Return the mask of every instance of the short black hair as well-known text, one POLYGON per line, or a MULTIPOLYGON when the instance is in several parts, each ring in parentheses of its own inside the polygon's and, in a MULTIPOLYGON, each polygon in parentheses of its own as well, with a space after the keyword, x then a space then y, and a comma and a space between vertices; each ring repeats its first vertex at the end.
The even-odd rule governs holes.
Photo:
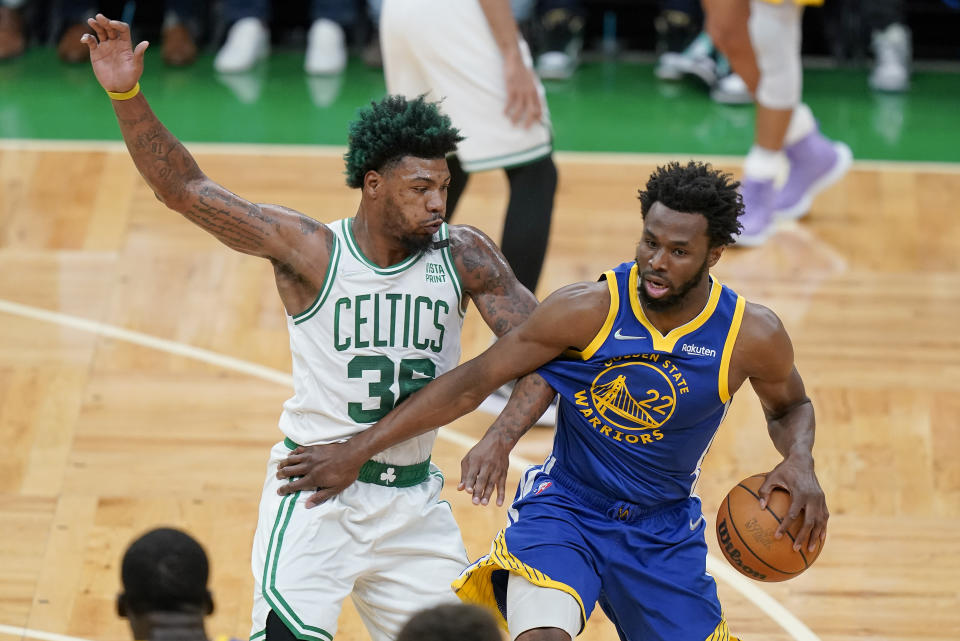
POLYGON ((441 158, 456 150, 457 143, 464 139, 457 128, 453 127, 450 118, 440 111, 437 103, 428 102, 423 95, 411 100, 399 95, 391 95, 359 111, 359 118, 350 124, 348 150, 344 157, 346 167, 347 185, 353 188, 362 187, 365 174, 371 170, 380 171, 390 163, 407 156, 432 159, 441 158))
POLYGON ((158 528, 148 532, 130 544, 122 560, 121 575, 124 592, 123 598, 128 609, 133 613, 193 611, 198 608, 203 609, 212 601, 207 586, 209 570, 207 556, 201 545, 188 534, 172 528, 158 528))
POLYGON ((475 605, 461 604, 446 604, 419 611, 404 625, 395 641, 501 641, 502 638, 497 624, 491 613, 475 605))
POLYGON ((743 203, 738 189, 741 183, 732 179, 732 175, 715 169, 708 163, 691 160, 684 165, 678 162, 673 162, 657 167, 648 180, 645 189, 638 192, 644 219, 654 203, 659 202, 675 211, 704 215, 708 224, 708 235, 711 247, 733 244, 742 227, 738 219, 743 212, 743 203))

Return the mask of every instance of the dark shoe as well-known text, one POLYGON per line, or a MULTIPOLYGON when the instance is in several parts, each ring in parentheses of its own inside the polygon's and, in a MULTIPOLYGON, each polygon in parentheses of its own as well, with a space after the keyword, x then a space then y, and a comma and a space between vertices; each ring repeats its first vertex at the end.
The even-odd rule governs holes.
POLYGON ((87 45, 81 41, 81 37, 85 34, 93 34, 93 32, 86 23, 76 23, 67 27, 60 39, 58 45, 57 50, 59 58, 64 62, 73 64, 85 62, 89 60, 89 49, 87 45))
POLYGON ((182 23, 176 23, 162 30, 162 58, 167 65, 177 67, 191 65, 197 57, 197 47, 193 38, 188 29, 182 23))
POLYGON ((22 20, 18 11, 11 8, 4 7, 0 7, 0 60, 10 59, 19 55, 25 50, 25 38, 23 32, 22 20))

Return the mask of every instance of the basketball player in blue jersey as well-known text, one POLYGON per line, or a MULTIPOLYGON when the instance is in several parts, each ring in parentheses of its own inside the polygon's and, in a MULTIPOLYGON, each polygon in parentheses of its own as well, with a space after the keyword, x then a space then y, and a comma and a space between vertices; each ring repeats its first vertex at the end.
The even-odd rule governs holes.
MULTIPOLYGON (((351 597, 373 641, 393 640, 409 617, 419 609, 457 600, 449 586, 467 563, 465 548, 448 504, 438 500, 444 479, 429 459, 436 433, 427 431, 374 455, 339 498, 313 510, 306 509, 307 494, 278 495, 277 464, 300 445, 341 441, 362 432, 428 381, 459 363, 461 323, 470 299, 498 337, 521 323, 537 304, 532 294, 518 282, 501 252, 477 229, 443 223, 450 175, 444 156, 454 151, 461 136, 434 103, 392 95, 364 110, 351 126, 346 163, 347 184, 361 192, 357 214, 326 225, 282 206, 250 203, 207 178, 181 143, 157 119, 139 88, 146 42, 133 49, 128 25, 99 15, 89 22, 97 35, 84 37, 97 79, 110 96, 126 145, 137 167, 159 199, 233 249, 270 260, 287 318, 293 367, 294 396, 285 403, 278 423, 284 439, 271 450, 254 540, 252 565, 255 581, 251 637, 252 641, 332 641, 344 598, 351 597)), ((548 391, 544 382, 531 378, 531 384, 548 391)))
POLYGON ((561 397, 554 448, 547 460, 524 473, 506 526, 496 537, 489 554, 466 568, 453 585, 461 598, 486 604, 501 615, 512 639, 562 641, 577 636, 598 601, 625 640, 718 641, 731 638, 717 597, 714 579, 706 573, 705 521, 695 489, 703 459, 734 394, 748 379, 763 405, 769 434, 784 459, 769 473, 760 493, 764 501, 776 485, 793 495, 789 515, 779 527, 778 536, 804 511, 795 549, 811 550, 824 541, 828 511, 813 467, 814 412, 794 363, 792 344, 777 316, 767 308, 748 302, 709 274, 739 229, 742 202, 730 177, 699 162, 658 167, 640 195, 644 226, 635 259, 606 272, 598 282, 573 284, 554 292, 525 321, 482 354, 432 382, 372 428, 344 443, 300 452, 281 465, 280 475, 309 476, 289 487, 322 487, 312 500, 324 500, 354 478, 358 467, 371 453, 470 411, 492 390, 509 379, 535 370, 550 386, 540 394, 514 393, 505 411, 463 461, 461 486, 484 504, 496 485, 502 498, 508 453, 555 389, 561 397))

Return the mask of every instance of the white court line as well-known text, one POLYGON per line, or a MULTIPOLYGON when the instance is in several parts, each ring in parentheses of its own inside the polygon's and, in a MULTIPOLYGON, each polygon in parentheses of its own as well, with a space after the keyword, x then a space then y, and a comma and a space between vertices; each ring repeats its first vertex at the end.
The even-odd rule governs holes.
MULTIPOLYGON (((177 355, 246 374, 292 388, 292 376, 284 372, 185 344, 70 315, 59 313, 0 299, 0 311, 23 317, 68 327, 177 355)), ((723 559, 707 554, 707 569, 714 577, 722 580, 765 613, 797 641, 821 641, 814 633, 783 606, 759 588, 755 583, 736 572, 723 559)), ((0 632, 49 641, 82 641, 86 640, 0 625, 0 632)), ((476 440, 444 426, 438 433, 438 437, 466 449, 472 448, 476 440)), ((510 468, 520 471, 535 463, 520 456, 510 455, 510 468)))
POLYGON ((20 638, 28 639, 37 639, 43 641, 89 641, 86 639, 59 634, 39 631, 21 627, 0 624, 0 635, 7 635, 20 638))
MULTIPOLYGON (((743 163, 744 156, 700 154, 681 151, 670 153, 591 152, 557 151, 553 155, 558 161, 600 165, 658 165, 671 161, 691 158, 711 163, 721 167, 740 167, 743 163)), ((346 147, 331 145, 316 145, 183 142, 187 149, 193 153, 224 154, 262 156, 289 156, 339 158, 346 152, 346 147)), ((44 140, 12 139, 0 139, 0 150, 79 152, 99 151, 126 152, 125 144, 118 141, 86 140, 44 140)), ((919 161, 854 160, 853 169, 883 172, 898 172, 911 171, 927 173, 960 174, 960 163, 919 161)))

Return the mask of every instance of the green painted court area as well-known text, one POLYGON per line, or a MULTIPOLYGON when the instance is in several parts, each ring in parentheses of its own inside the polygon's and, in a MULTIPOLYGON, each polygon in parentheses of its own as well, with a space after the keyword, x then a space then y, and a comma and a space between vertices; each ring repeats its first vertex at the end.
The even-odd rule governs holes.
MULTIPOLYGON (((212 70, 212 55, 203 56, 189 69, 165 69, 156 51, 150 51, 142 88, 160 119, 184 141, 345 145, 347 126, 358 107, 385 94, 382 72, 353 61, 341 78, 308 77, 302 70, 302 51, 279 51, 254 72, 221 77, 212 70)), ((743 155, 752 139, 753 107, 716 105, 694 80, 670 84, 656 79, 649 63, 605 61, 584 63, 570 81, 546 83, 558 150, 568 151, 743 155)), ((866 85, 867 69, 807 69, 804 94, 826 134, 849 143, 857 159, 960 162, 960 74, 942 71, 915 71, 909 94, 875 94, 866 85)), ((0 64, 0 138, 91 140, 119 140, 119 132, 106 96, 97 84, 88 65, 68 66, 59 62, 53 49, 36 47, 17 59, 0 64)))

